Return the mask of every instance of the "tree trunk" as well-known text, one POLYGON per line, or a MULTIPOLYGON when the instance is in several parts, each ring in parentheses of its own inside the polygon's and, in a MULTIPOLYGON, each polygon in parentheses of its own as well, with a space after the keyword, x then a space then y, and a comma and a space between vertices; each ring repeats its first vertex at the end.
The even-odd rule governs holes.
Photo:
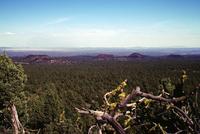
POLYGON ((22 133, 24 134, 25 132, 19 120, 18 115, 16 108, 14 104, 11 104, 10 108, 11 114, 11 118, 13 130, 13 134, 19 134, 20 130, 20 127, 22 129, 22 133))

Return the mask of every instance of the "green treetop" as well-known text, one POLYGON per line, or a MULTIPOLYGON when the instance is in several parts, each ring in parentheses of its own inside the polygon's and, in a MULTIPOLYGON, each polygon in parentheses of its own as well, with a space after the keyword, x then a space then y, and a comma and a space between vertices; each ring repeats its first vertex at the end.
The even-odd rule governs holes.
POLYGON ((21 65, 16 65, 9 57, 4 54, 5 55, 0 55, 0 117, 1 121, 0 124, 0 128, 4 128, 5 131, 5 126, 10 126, 10 123, 7 122, 12 122, 12 124, 13 132, 17 134, 19 133, 19 131, 20 127, 23 133, 24 131, 22 125, 19 120, 18 117, 22 119, 23 122, 27 122, 28 117, 27 112, 27 105, 24 90, 24 85, 27 79, 27 78, 21 65), (17 106, 17 111, 16 109, 17 106))
POLYGON ((7 105, 16 101, 20 99, 19 98, 23 97, 24 82, 25 83, 27 79, 27 78, 21 65, 17 65, 13 63, 13 62, 8 56, 4 55, 0 55, 0 95, 0 100, 1 104, 0 108, 6 107, 7 105))

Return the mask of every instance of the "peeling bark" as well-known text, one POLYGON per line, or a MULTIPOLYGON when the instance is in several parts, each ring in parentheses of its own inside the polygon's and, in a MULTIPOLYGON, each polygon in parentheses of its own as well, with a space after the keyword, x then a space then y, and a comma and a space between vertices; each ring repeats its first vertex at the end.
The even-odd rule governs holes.
POLYGON ((10 108, 11 114, 11 118, 13 130, 13 134, 19 134, 20 132, 20 128, 21 130, 21 132, 24 134, 25 132, 23 127, 19 120, 18 115, 16 108, 17 107, 13 104, 11 104, 10 108))

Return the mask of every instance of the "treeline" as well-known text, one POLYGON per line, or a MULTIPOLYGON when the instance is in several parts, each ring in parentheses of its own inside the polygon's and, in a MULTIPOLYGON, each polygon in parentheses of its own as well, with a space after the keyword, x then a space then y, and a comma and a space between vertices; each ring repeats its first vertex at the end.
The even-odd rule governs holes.
MULTIPOLYGON (((43 133, 87 133, 90 126, 96 122, 92 117, 81 116, 75 109, 75 107, 82 107, 90 109, 98 110, 100 106, 104 105, 103 95, 107 92, 112 90, 124 80, 128 78, 127 87, 125 90, 126 93, 130 93, 134 87, 139 86, 141 87, 142 91, 159 95, 161 92, 158 87, 159 83, 162 78, 170 77, 172 83, 176 83, 180 77, 181 70, 186 70, 188 77, 184 87, 185 93, 191 92, 190 89, 194 89, 200 81, 200 65, 199 61, 193 60, 175 60, 146 60, 124 61, 105 61, 89 62, 66 65, 48 65, 42 64, 24 65, 25 74, 27 75, 27 80, 24 93, 25 93, 27 102, 27 107, 25 112, 20 112, 19 116, 24 126, 29 132, 36 133, 38 132, 43 133)), ((8 130, 11 127, 8 122, 4 122, 7 126, 8 130)))
MULTIPOLYGON (((89 126, 94 123, 94 120, 84 120, 85 116, 83 119, 79 119, 74 107, 85 107, 94 109, 98 109, 103 103, 103 96, 106 92, 111 90, 116 87, 119 83, 125 79, 128 79, 127 93, 131 91, 133 87, 138 85, 146 92, 152 92, 158 95, 160 91, 158 91, 159 80, 165 77, 170 77, 173 82, 177 82, 180 75, 182 69, 186 70, 188 75, 188 79, 185 85, 186 85, 185 90, 192 89, 197 85, 200 80, 200 65, 198 61, 194 61, 190 60, 186 61, 178 60, 168 60, 164 61, 156 60, 151 61, 147 60, 148 61, 116 62, 94 62, 69 65, 28 65, 24 66, 26 73, 28 77, 28 81, 26 89, 32 97, 29 102, 30 110, 30 116, 31 118, 29 126, 35 129, 43 128, 47 129, 49 125, 55 125, 59 120, 59 116, 64 109, 66 119, 65 124, 63 130, 67 133, 75 132, 80 133, 86 133, 89 126), (46 117, 50 120, 45 121, 46 117)), ((43 131, 49 131, 48 129, 43 131)), ((61 129, 57 129, 60 131, 61 129)))

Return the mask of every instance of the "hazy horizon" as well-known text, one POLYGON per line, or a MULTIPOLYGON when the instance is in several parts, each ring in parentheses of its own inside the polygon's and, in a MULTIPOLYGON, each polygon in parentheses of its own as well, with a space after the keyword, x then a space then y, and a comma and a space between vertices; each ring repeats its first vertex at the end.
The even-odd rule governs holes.
POLYGON ((194 48, 200 46, 200 16, 199 18, 200 10, 200 1, 196 0, 155 0, 157 1, 149 0, 94 0, 50 0, 46 1, 40 0, 0 0, 0 47, 21 47, 44 48, 93 48, 97 48, 101 47, 106 48, 121 48, 144 47, 144 48, 151 47, 168 48, 166 47, 181 48, 194 48))
POLYGON ((161 56, 173 54, 178 55, 200 55, 200 48, 162 48, 164 47, 157 48, 153 47, 155 48, 134 47, 128 48, 107 48, 100 47, 98 48, 90 47, 78 48, 80 47, 74 48, 29 48, 18 48, 4 47, 0 47, 0 53, 3 53, 3 51, 7 51, 5 52, 10 56, 18 56, 37 55, 46 55, 59 57, 62 56, 80 56, 78 55, 92 56, 100 54, 111 54, 117 56, 125 56, 129 55, 133 53, 138 53, 151 56, 161 56))

